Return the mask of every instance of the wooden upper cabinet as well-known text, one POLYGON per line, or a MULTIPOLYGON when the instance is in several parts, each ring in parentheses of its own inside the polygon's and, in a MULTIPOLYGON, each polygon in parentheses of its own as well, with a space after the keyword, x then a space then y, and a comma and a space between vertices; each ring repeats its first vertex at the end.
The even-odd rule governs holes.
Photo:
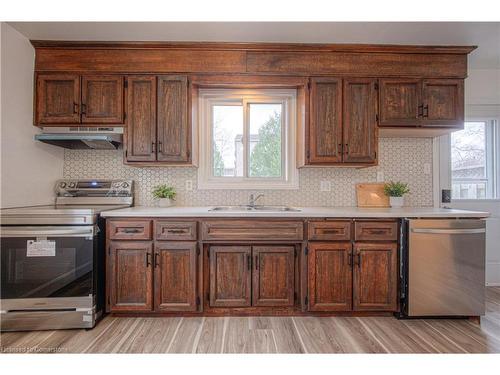
POLYGON ((352 302, 352 277, 351 254, 352 246, 350 242, 333 242, 329 243, 309 243, 308 267, 309 311, 346 311, 351 310, 352 302))
POLYGON ((371 310, 396 311, 397 307, 397 242, 388 243, 381 242, 379 243, 354 243, 353 309, 358 311, 363 310, 371 310))
POLYGON ((171 76, 158 76, 158 115, 157 136, 158 140, 157 147, 157 160, 169 162, 189 162, 191 155, 190 145, 191 139, 188 117, 188 84, 186 76, 171 76))
POLYGON ((107 76, 103 75, 82 76, 82 99, 81 108, 82 123, 95 124, 123 124, 124 119, 123 100, 124 93, 123 80, 123 76, 115 75, 111 75, 107 76))
POLYGON ((310 99, 310 116, 308 136, 308 145, 307 160, 308 164, 320 164, 337 163, 342 162, 342 80, 335 78, 326 78, 311 78, 310 99))
POLYGON ((247 307, 251 306, 251 247, 247 246, 211 246, 209 250, 209 265, 210 273, 209 277, 210 281, 209 285, 210 289, 209 294, 211 307, 247 307))
POLYGON ((126 138, 126 160, 131 162, 146 161, 156 161, 156 76, 129 76, 127 79, 128 83, 127 92, 127 110, 128 114, 126 124, 125 134, 126 138))
POLYGON ((377 79, 367 78, 350 78, 344 79, 343 86, 343 136, 344 150, 343 161, 347 163, 375 163, 377 158, 377 149, 378 145, 377 130, 377 122, 376 118, 377 114, 377 79))
POLYGON ((109 245, 109 250, 107 262, 108 270, 108 280, 109 312, 130 311, 151 311, 153 299, 152 285, 153 281, 153 267, 152 263, 153 257, 151 242, 129 241, 111 241, 109 245))
POLYGON ((429 79, 423 81, 423 99, 422 126, 428 126, 445 127, 449 126, 454 127, 462 127, 464 119, 464 91, 463 80, 451 79, 429 79))
POLYGON ((379 99, 380 117, 379 126, 390 128, 415 128, 419 127, 430 128, 448 128, 459 129, 463 127, 464 115, 464 92, 463 79, 380 79, 380 94, 379 99))
POLYGON ((197 242, 155 242, 154 267, 154 282, 155 286, 154 291, 154 311, 196 311, 197 307, 196 298, 197 300, 197 267, 197 242))
POLYGON ((80 123, 80 76, 71 74, 37 74, 36 91, 35 124, 45 125, 46 124, 76 124, 80 123))
POLYGON ((253 306, 294 306, 294 292, 295 294, 294 282, 295 246, 254 246, 252 250, 254 258, 253 261, 253 283, 252 287, 253 293, 253 306))
POLYGON ((418 126, 420 123, 420 116, 422 112, 421 97, 422 85, 420 79, 380 79, 379 107, 380 111, 379 126, 383 127, 386 126, 418 126))

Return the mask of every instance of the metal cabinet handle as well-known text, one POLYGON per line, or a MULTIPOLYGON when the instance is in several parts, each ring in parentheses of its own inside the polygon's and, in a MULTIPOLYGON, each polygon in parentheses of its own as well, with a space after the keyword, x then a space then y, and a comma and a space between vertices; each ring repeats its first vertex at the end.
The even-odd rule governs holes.
POLYGON ((74 114, 78 114, 78 103, 74 102, 73 112, 74 114))
POLYGON ((151 261, 150 259, 151 255, 148 251, 146 254, 146 267, 148 267, 151 265, 151 261))
POLYGON ((162 142, 160 141, 158 141, 158 153, 162 153, 162 142))
POLYGON ((86 115, 86 113, 87 105, 83 103, 81 105, 81 114, 86 115))
POLYGON ((429 114, 429 106, 428 104, 424 106, 423 107, 423 112, 422 116, 426 118, 428 118, 429 114))
POLYGON ((182 234, 187 232, 186 230, 182 229, 168 229, 167 231, 168 233, 177 234, 182 234))
POLYGON ((357 253, 353 255, 353 264, 358 266, 358 268, 361 264, 361 254, 359 253, 357 253))
POLYGON ((158 259, 159 257, 159 253, 155 253, 154 258, 154 266, 156 269, 159 265, 158 259))
POLYGON ((350 266, 352 266, 353 260, 353 254, 351 253, 348 254, 348 259, 347 259, 349 267, 350 266))
POLYGON ((423 107, 424 107, 423 105, 419 105, 418 108, 417 114, 416 116, 417 120, 418 118, 423 116, 423 107))
POLYGON ((346 142, 345 147, 345 154, 348 155, 349 153, 349 146, 346 142))
POLYGON ((151 142, 151 153, 155 153, 155 142, 151 142))
POLYGON ((124 231, 123 232, 127 234, 129 234, 140 233, 141 231, 140 229, 126 228, 122 230, 124 231))

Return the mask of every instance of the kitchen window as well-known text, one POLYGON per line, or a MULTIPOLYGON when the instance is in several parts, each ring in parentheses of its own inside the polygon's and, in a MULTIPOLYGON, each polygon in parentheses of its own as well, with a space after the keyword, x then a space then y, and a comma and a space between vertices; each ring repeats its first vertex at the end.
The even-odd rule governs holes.
POLYGON ((451 165, 452 199, 494 199, 499 198, 499 184, 498 180, 499 160, 499 154, 498 149, 500 145, 498 125, 498 121, 491 119, 478 119, 465 122, 464 129, 451 134, 451 165))
POLYGON ((237 89, 199 89, 200 152, 200 161, 198 173, 198 188, 205 189, 298 189, 298 179, 295 160, 296 90, 282 89, 237 89))

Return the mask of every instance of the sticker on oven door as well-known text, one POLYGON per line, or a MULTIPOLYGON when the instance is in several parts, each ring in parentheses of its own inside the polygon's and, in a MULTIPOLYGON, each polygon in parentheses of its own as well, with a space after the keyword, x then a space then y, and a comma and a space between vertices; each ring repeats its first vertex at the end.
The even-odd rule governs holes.
POLYGON ((55 248, 56 250, 55 241, 45 240, 27 240, 27 257, 41 257, 56 256, 55 248))

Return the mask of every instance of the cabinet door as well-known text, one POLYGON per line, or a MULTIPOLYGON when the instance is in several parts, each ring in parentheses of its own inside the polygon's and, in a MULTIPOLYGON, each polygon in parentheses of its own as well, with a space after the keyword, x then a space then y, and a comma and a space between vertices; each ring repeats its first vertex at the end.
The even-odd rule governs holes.
POLYGON ((377 91, 376 89, 377 79, 355 78, 344 79, 343 90, 343 132, 344 150, 343 161, 347 163, 373 163, 376 161, 378 140, 377 137, 377 91))
POLYGON ((123 124, 123 116, 124 112, 123 105, 123 76, 90 75, 82 77, 82 123, 93 124, 123 124))
POLYGON ((352 267, 351 262, 352 246, 350 242, 333 242, 329 243, 309 243, 308 265, 309 311, 347 311, 352 309, 352 267))
POLYGON ((295 289, 294 284, 294 271, 295 249, 293 246, 253 246, 253 253, 254 258, 253 265, 253 306, 293 306, 295 289))
POLYGON ((196 280, 197 248, 197 242, 156 242, 155 246, 154 265, 155 269, 154 274, 154 299, 155 311, 195 311, 197 308, 196 300, 197 296, 196 280))
POLYGON ((108 261, 108 293, 110 305, 109 311, 113 312, 126 311, 151 311, 153 298, 152 289, 153 274, 152 269, 152 242, 128 241, 111 241, 109 246, 108 261))
POLYGON ((422 126, 432 126, 441 127, 445 126, 462 128, 464 119, 464 95, 463 80, 457 79, 434 79, 423 81, 423 104, 424 102, 422 126))
POLYGON ((353 289, 354 302, 353 304, 354 310, 374 310, 395 311, 397 308, 397 243, 355 243, 354 248, 354 276, 353 289))
POLYGON ((210 282, 210 306, 215 307, 247 307, 251 305, 251 247, 245 246, 211 246, 209 250, 210 282))
POLYGON ((334 78, 311 78, 310 103, 310 117, 308 135, 308 152, 307 158, 309 164, 321 164, 340 163, 342 160, 342 80, 334 78))
POLYGON ((76 124, 80 123, 80 78, 78 75, 66 74, 40 74, 37 76, 36 99, 36 111, 35 120, 36 124, 76 124))
POLYGON ((127 101, 127 109, 128 115, 126 123, 126 160, 130 162, 139 161, 156 161, 156 76, 128 76, 127 101))
POLYGON ((158 144, 157 157, 158 161, 179 162, 189 162, 190 158, 191 137, 188 120, 188 100, 187 77, 183 76, 160 76, 158 79, 158 144))
POLYGON ((421 81, 418 79, 380 79, 379 108, 380 115, 379 122, 379 126, 396 127, 415 127, 420 125, 420 116, 422 112, 421 101, 421 81))

